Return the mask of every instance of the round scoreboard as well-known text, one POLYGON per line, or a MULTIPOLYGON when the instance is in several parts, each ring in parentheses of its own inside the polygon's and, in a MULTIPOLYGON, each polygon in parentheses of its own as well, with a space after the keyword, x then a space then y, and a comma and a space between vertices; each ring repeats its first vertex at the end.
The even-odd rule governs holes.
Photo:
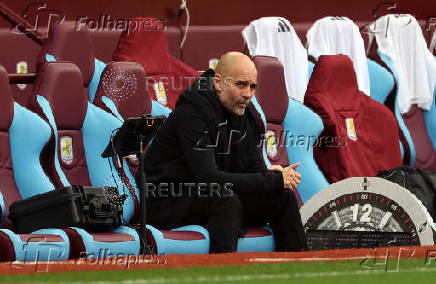
POLYGON ((352 177, 333 184, 319 192, 301 207, 300 211, 305 230, 379 231, 384 232, 410 232, 412 245, 434 245, 433 234, 434 226, 432 218, 420 200, 406 189, 394 183, 378 177, 352 177))

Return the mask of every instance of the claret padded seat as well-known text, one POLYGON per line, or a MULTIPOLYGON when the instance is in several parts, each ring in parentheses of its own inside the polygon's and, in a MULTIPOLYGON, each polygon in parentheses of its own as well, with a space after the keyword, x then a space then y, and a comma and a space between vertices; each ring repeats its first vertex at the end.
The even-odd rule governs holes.
POLYGON ((106 64, 96 58, 93 45, 89 31, 85 25, 81 25, 80 29, 76 29, 76 21, 64 21, 52 27, 49 31, 48 37, 45 39, 37 61, 37 72, 39 72, 45 63, 56 61, 70 61, 77 65, 81 72, 83 81, 82 86, 86 92, 89 101, 92 102, 100 80, 100 76, 106 64))
MULTIPOLYGON (((40 112, 40 116, 46 116, 57 135, 56 143, 59 160, 63 171, 66 175, 69 183, 75 183, 100 187, 105 186, 114 186, 118 184, 119 190, 123 193, 121 178, 116 173, 106 159, 100 156, 109 143, 113 131, 119 128, 123 122, 87 101, 86 93, 81 86, 80 81, 82 77, 78 67, 68 62, 48 62, 41 69, 34 84, 34 96, 30 101, 29 107, 36 112, 40 112)), ((123 215, 126 221, 130 220, 134 212, 132 196, 128 190, 124 188, 129 196, 126 201, 123 215)), ((134 187, 134 179, 130 173, 126 171, 125 175, 129 178, 128 182, 134 187)))
POLYGON ((434 95, 436 82, 436 64, 427 44, 424 34, 429 39, 427 30, 423 30, 423 22, 415 19, 411 14, 390 14, 379 18, 369 28, 377 30, 373 34, 374 39, 369 49, 370 55, 390 69, 395 79, 397 86, 395 97, 395 115, 404 120, 404 124, 408 130, 414 146, 414 154, 411 165, 415 167, 436 171, 436 112, 434 95))
MULTIPOLYGON (((238 25, 233 25, 229 26, 189 26, 187 35, 182 50, 183 61, 187 64, 191 66, 196 70, 200 70, 204 71, 210 68, 214 69, 220 57, 227 52, 232 51, 238 51, 242 52, 244 48, 244 40, 241 34, 244 26, 238 25)), ((187 31, 187 27, 182 27, 182 36, 187 31)))
POLYGON ((135 62, 121 61, 119 62, 112 62, 108 64, 102 73, 101 80, 94 99, 94 104, 112 114, 122 120, 131 117, 138 117, 144 114, 150 114, 155 116, 160 115, 168 116, 171 110, 152 99, 147 89, 147 85, 146 74, 142 66, 135 62))
MULTIPOLYGON (((82 73, 84 88, 89 91, 89 101, 93 102, 96 91, 99 84, 101 74, 107 63, 112 61, 112 54, 117 48, 122 32, 117 30, 105 31, 91 31, 83 23, 76 29, 76 22, 72 21, 64 21, 51 28, 38 57, 37 64, 37 71, 47 62, 56 61, 70 61, 77 65, 82 73)), ((166 27, 161 36, 159 42, 153 43, 157 47, 156 51, 160 52, 164 49, 159 45, 164 42, 168 57, 174 56, 175 61, 180 62, 181 57, 180 40, 180 29, 175 27, 166 27)), ((189 69, 196 75, 195 70, 189 69)), ((142 27, 143 32, 147 27, 142 27)), ((156 33, 152 30, 151 34, 156 33)), ((133 31, 128 32, 133 34, 133 31)), ((146 43, 148 38, 145 38, 146 43)), ((153 41, 148 41, 149 44, 153 41)), ((177 82, 173 84, 177 85, 177 82)))
MULTIPOLYGON (((414 105, 411 108, 407 113, 400 114, 398 106, 398 87, 395 94, 395 109, 397 118, 400 117, 403 122, 404 126, 409 134, 410 139, 413 146, 411 150, 412 155, 411 156, 412 165, 417 168, 421 168, 429 170, 436 171, 436 106, 434 98, 430 110, 423 110, 414 105)), ((389 58, 378 50, 377 52, 378 58, 389 67, 398 85, 399 83, 398 76, 394 66, 389 58)), ((434 94, 436 94, 436 88, 434 88, 434 94)))
MULTIPOLYGON (((137 117, 149 112, 153 115, 168 115, 171 110, 152 100, 147 90, 143 91, 146 83, 144 69, 138 63, 132 62, 111 62, 102 73, 101 82, 95 97, 94 104, 111 113, 121 120, 131 117, 137 117), (127 89, 132 90, 128 93, 124 92, 127 89)), ((160 230, 148 225, 149 239, 157 254, 184 254, 209 253, 209 232, 204 228, 197 225, 191 225, 171 230, 160 230)), ((274 249, 274 245, 271 230, 267 228, 252 228, 247 233, 245 238, 239 240, 238 251, 270 251, 274 249)))
MULTIPOLYGON (((111 28, 113 29, 101 30, 103 29, 96 30, 91 29, 90 34, 93 45, 96 58, 106 63, 110 63, 112 60, 112 55, 118 44, 119 39, 121 34, 123 30, 119 29, 111 28)), ((180 47, 181 35, 181 31, 179 27, 171 26, 165 26, 165 34, 167 39, 169 51, 173 56, 180 60, 181 60, 181 51, 180 47)))
MULTIPOLYGON (((56 147, 61 168, 67 180, 64 185, 73 184, 89 185, 97 187, 113 186, 117 187, 120 194, 127 194, 127 198, 123 205, 123 220, 125 224, 132 219, 139 205, 135 200, 138 193, 135 186, 133 176, 127 172, 121 177, 115 170, 112 162, 102 158, 101 154, 109 142, 113 131, 121 126, 122 122, 110 114, 90 103, 82 84, 83 80, 80 71, 77 66, 69 62, 47 62, 41 69, 34 84, 34 96, 29 99, 29 107, 47 120, 56 134, 56 147)), ((72 257, 81 257, 79 253, 85 252, 89 256, 99 256, 100 250, 106 250, 112 254, 138 254, 140 246, 139 237, 135 230, 124 225, 110 232, 98 233, 91 233, 79 228, 68 228, 64 229, 70 238, 74 253, 72 257)))
POLYGON ((173 109, 181 92, 192 84, 199 75, 199 73, 191 67, 179 60, 170 53, 166 36, 164 31, 165 27, 159 20, 153 18, 139 17, 134 19, 130 26, 134 26, 136 22, 147 22, 151 24, 142 28, 122 33, 119 40, 118 45, 113 54, 112 59, 115 61, 135 61, 142 65, 147 75, 147 82, 146 86, 149 93, 153 100, 158 102, 164 106, 173 109))
POLYGON ((318 146, 317 145, 319 135, 323 129, 323 124, 321 118, 304 105, 289 97, 286 90, 283 67, 281 63, 274 57, 262 56, 255 56, 253 60, 256 66, 258 73, 258 85, 256 92, 254 103, 258 103, 264 115, 266 122, 265 134, 262 140, 264 149, 263 152, 267 154, 264 159, 267 165, 274 164, 284 165, 299 162, 302 164, 296 170, 303 174, 297 193, 301 198, 303 204, 319 191, 328 186, 327 182, 315 161, 313 155, 313 148, 318 146))
POLYGON ((9 205, 16 201, 55 188, 41 165, 41 155, 42 150, 51 137, 50 127, 39 116, 23 107, 14 101, 9 88, 8 75, 4 68, 0 65, 0 229, 0 261, 51 261, 68 259, 70 255, 70 243, 66 233, 59 229, 49 229, 41 230, 28 234, 14 234, 13 222, 9 217, 9 205))
POLYGON ((406 126, 402 116, 399 113, 397 99, 396 97, 398 85, 392 71, 382 60, 377 57, 367 58, 368 69, 370 81, 371 94, 371 98, 387 106, 395 116, 398 124, 399 130, 400 144, 403 162, 403 164, 412 165, 414 164, 416 155, 415 148, 413 141, 408 128, 406 126))
MULTIPOLYGON (((143 68, 139 63, 123 61, 121 62, 112 62, 108 64, 102 73, 101 80, 93 104, 112 114, 120 120, 123 121, 128 118, 133 117, 139 117, 145 114, 150 114, 154 116, 158 116, 162 115, 167 117, 172 110, 153 100, 149 94, 146 86, 148 82, 143 68)), ((131 172, 135 175, 139 164, 138 158, 128 157, 127 162, 131 172)))

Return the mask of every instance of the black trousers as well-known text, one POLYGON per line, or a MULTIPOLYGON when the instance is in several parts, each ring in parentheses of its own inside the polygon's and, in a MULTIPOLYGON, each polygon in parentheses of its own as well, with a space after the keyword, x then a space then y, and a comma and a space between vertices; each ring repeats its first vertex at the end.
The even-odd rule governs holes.
POLYGON ((272 225, 275 239, 276 251, 298 251, 304 249, 306 245, 305 235, 302 224, 297 201, 293 192, 287 192, 283 191, 273 195, 247 194, 234 194, 231 196, 191 197, 192 201, 186 212, 182 213, 178 226, 197 224, 200 225, 207 225, 210 236, 210 253, 236 252, 237 248, 238 237, 243 236, 244 228, 263 226, 268 223, 272 225))

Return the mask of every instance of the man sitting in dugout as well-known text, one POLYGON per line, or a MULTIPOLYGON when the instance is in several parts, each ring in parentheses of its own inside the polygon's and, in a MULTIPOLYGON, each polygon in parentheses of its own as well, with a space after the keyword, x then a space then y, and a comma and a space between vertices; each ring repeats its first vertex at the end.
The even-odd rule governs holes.
POLYGON ((246 228, 272 224, 277 251, 298 251, 306 247, 305 236, 294 191, 302 176, 295 170, 299 163, 284 167, 276 165, 267 169, 262 159, 258 145, 258 132, 254 113, 249 103, 255 92, 257 77, 257 72, 254 64, 247 55, 237 52, 229 52, 222 56, 216 68, 216 72, 210 69, 203 73, 197 81, 180 95, 175 108, 160 128, 145 156, 145 170, 147 177, 147 223, 161 229, 170 229, 186 225, 206 225, 210 235, 210 253, 236 252, 238 239, 243 236, 246 228))

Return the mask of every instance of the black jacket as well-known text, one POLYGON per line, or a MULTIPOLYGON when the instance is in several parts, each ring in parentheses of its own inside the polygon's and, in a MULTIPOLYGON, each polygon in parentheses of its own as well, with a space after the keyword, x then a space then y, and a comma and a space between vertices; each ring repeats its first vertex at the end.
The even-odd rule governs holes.
MULTIPOLYGON (((156 184, 163 183, 216 183, 220 185, 231 184, 228 188, 238 194, 245 193, 259 193, 268 194, 283 190, 283 179, 281 173, 268 171, 261 157, 255 116, 250 105, 243 116, 232 114, 222 107, 218 97, 214 89, 212 79, 215 74, 213 70, 209 69, 189 88, 181 94, 173 111, 158 131, 145 156, 145 169, 148 182, 156 184)), ((162 205, 156 208, 168 207, 176 207, 177 198, 153 196, 149 195, 148 204, 153 208, 156 201, 162 205)))

